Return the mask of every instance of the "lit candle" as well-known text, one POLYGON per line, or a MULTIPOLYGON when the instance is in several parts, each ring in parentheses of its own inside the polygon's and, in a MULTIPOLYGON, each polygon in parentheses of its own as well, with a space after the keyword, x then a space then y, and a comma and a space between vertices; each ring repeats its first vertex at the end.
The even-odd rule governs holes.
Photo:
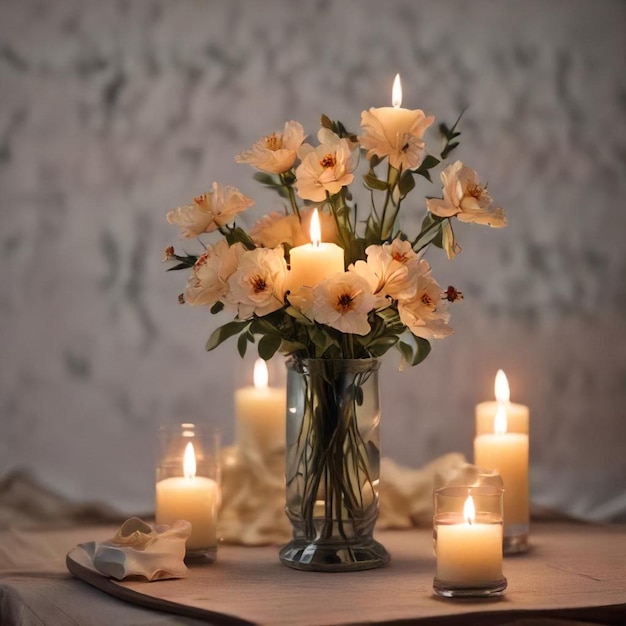
POLYGON ((510 402, 510 391, 508 381, 504 372, 500 369, 496 374, 494 387, 496 400, 482 402, 476 405, 475 409, 476 423, 476 434, 480 434, 493 432, 493 423, 497 410, 499 404, 504 404, 506 408, 507 421, 508 425, 506 429, 510 432, 529 433, 529 407, 523 404, 510 402))
POLYGON ((344 252, 341 247, 333 243, 321 242, 321 228, 317 209, 315 209, 311 218, 310 232, 311 238, 311 243, 292 248, 290 252, 290 268, 288 280, 289 287, 293 292, 301 286, 314 287, 325 279, 336 274, 344 271, 344 252))
POLYGON ((407 128, 411 128, 415 118, 415 111, 401 107, 403 96, 400 75, 396 73, 392 89, 392 107, 380 107, 376 109, 376 116, 385 130, 386 135, 391 138, 403 135, 407 132, 407 128))
POLYGON ((497 519, 486 516, 477 518, 473 499, 470 494, 465 501, 463 514, 449 514, 436 522, 436 541, 437 579, 448 584, 470 587, 479 587, 502 579, 502 526, 497 519))
POLYGON ((186 520, 190 522, 192 527, 191 534, 186 543, 187 550, 198 550, 215 547, 217 543, 217 536, 216 531, 219 500, 219 489, 218 484, 214 479, 196 475, 196 459, 193 445, 190 440, 186 445, 182 464, 183 476, 166 478, 156 483, 156 525, 171 525, 178 520, 186 520))
POLYGON ((285 445, 286 390, 282 388, 270 387, 268 369, 264 360, 257 359, 254 366, 253 381, 255 385, 241 388, 235 391, 235 406, 237 437, 238 446, 244 451, 256 450, 264 457, 278 450, 282 450, 285 445))
POLYGON ((497 470, 501 476, 504 488, 504 533, 505 537, 525 536, 528 531, 529 519, 529 491, 528 474, 529 438, 527 433, 513 432, 508 431, 506 403, 502 402, 498 404, 491 432, 478 434, 474 441, 474 456, 476 465, 484 468, 497 470))

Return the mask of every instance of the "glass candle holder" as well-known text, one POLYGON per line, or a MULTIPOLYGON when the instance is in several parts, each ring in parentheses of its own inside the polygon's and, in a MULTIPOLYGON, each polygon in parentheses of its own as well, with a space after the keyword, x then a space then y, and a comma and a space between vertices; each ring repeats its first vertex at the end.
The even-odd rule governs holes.
POLYGON ((503 529, 503 489, 492 486, 474 487, 444 487, 434 491, 434 545, 437 567, 433 587, 436 595, 447 597, 487 597, 500 594, 508 585, 502 571, 503 551, 502 547, 503 529))
POLYGON ((159 428, 159 448, 156 472, 156 503, 155 516, 157 525, 171 525, 178 520, 188 520, 191 525, 191 534, 186 541, 186 559, 199 558, 213 562, 217 556, 217 519, 221 496, 220 489, 220 474, 219 457, 220 435, 218 430, 191 423, 173 424, 159 428))

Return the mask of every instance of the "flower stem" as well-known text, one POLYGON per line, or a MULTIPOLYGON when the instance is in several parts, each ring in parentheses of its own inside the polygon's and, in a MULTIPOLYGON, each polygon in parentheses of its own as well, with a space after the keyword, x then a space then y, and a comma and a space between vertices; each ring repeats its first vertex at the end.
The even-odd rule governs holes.
POLYGON ((384 202, 381 223, 381 230, 380 237, 381 241, 386 241, 391 238, 393 231, 393 226, 398 212, 399 204, 397 208, 393 201, 393 191, 397 184, 399 172, 389 164, 388 166, 387 183, 388 185, 384 202), (391 220, 388 219, 387 213, 390 201, 394 209, 391 220))
POLYGON ((293 212, 297 216, 299 221, 301 222, 301 216, 293 188, 291 184, 287 183, 285 177, 282 172, 279 176, 282 184, 287 191, 293 212))
MULTIPOLYGON (((351 231, 352 231, 350 222, 340 215, 340 208, 336 206, 328 192, 326 192, 326 203, 328 205, 333 216, 340 239, 344 251, 349 251, 351 244, 351 231)), ((339 195, 333 196, 339 200, 343 200, 343 196, 339 195)), ((342 203, 341 207, 346 208, 345 203, 342 203)))

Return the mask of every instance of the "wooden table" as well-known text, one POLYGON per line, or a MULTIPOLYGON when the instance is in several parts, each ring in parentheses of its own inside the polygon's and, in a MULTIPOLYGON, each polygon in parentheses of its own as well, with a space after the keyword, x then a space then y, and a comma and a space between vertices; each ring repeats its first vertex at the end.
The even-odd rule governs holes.
POLYGON ((510 623, 555 624, 570 620, 574 623, 626 624, 626 526, 547 523, 532 525, 530 553, 505 558, 504 571, 509 587, 499 600, 452 600, 436 598, 432 593, 434 566, 431 530, 382 531, 376 535, 393 556, 388 568, 344 574, 311 573, 291 570, 279 563, 276 546, 257 548, 220 545, 217 563, 191 567, 188 578, 150 583, 137 581, 113 582, 82 567, 80 551, 71 550, 79 543, 110 538, 116 529, 112 527, 71 528, 62 530, 0 531, 0 622, 3 626, 62 625, 100 626, 142 624, 260 624, 310 626, 315 625, 378 624, 489 625, 510 623), (86 581, 72 577, 65 566, 67 552, 72 553, 72 569, 86 581))

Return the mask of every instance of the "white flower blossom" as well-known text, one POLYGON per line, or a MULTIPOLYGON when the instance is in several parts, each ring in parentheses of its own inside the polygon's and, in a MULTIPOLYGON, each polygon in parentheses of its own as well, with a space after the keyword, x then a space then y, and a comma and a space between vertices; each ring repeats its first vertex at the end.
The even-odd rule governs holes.
POLYGON ((352 172, 356 166, 356 160, 352 143, 346 138, 342 138, 323 127, 318 133, 319 146, 315 147, 309 144, 303 144, 299 153, 301 161, 295 172, 297 193, 303 199, 318 202, 325 200, 327 191, 331 196, 339 192, 341 188, 352 183, 354 177, 352 172))
POLYGON ((366 335, 371 329, 368 319, 368 315, 375 307, 376 299, 371 290, 369 284, 364 278, 353 272, 343 272, 324 280, 312 290, 313 302, 305 313, 319 323, 325 324, 342 332, 360 335, 366 335))
POLYGON ((383 107, 381 108, 372 108, 361 113, 361 126, 363 130, 363 135, 359 137, 360 144, 367 152, 368 159, 375 155, 381 158, 387 157, 390 165, 397 169, 417 169, 425 156, 425 143, 423 136, 428 127, 436 120, 433 116, 426 116, 421 109, 412 110, 400 108, 383 107))
POLYGON ((243 152, 235 157, 236 163, 247 163, 263 171, 278 174, 286 172, 292 168, 297 156, 297 152, 305 138, 304 129, 300 123, 293 121, 287 121, 281 134, 276 132, 264 137, 254 144, 251 149, 243 152))
POLYGON ((206 251, 197 260, 188 279, 184 297, 185 302, 191 305, 206 305, 211 306, 217 302, 225 300, 229 292, 228 279, 236 271, 239 259, 246 249, 239 242, 231 246, 222 238, 217 244, 208 247, 206 251))
POLYGON ((506 226, 506 217, 502 208, 492 208, 493 201, 488 192, 486 186, 480 183, 476 172, 458 160, 440 172, 443 185, 443 199, 427 199, 428 210, 440 217, 451 217, 456 216, 459 221, 476 223, 498 228, 506 226))
POLYGON ((429 341, 440 339, 452 334, 452 329, 448 326, 449 316, 448 303, 442 296, 442 288, 432 276, 430 266, 426 260, 420 260, 417 270, 412 276, 415 283, 415 293, 408 299, 398 301, 398 310, 401 321, 408 327, 413 334, 429 341))
POLYGON ((279 309, 284 305, 285 285, 287 270, 283 248, 280 246, 274 249, 260 248, 245 252, 240 258, 238 268, 228 280, 230 290, 229 301, 237 307, 239 319, 249 319, 252 315, 263 316, 279 309))
POLYGON ((234 187, 228 186, 224 187, 214 181, 211 192, 195 197, 192 204, 179 207, 167 214, 167 221, 178 226, 180 231, 180 238, 193 238, 205 233, 215 231, 221 226, 232 222, 236 215, 254 204, 254 201, 246 196, 234 187))
POLYGON ((358 261, 352 266, 354 271, 366 278, 370 284, 374 293, 389 297, 396 300, 409 298, 415 292, 415 282, 412 275, 417 271, 420 258, 413 250, 410 242, 397 238, 389 244, 371 245, 366 249, 367 261, 358 261))

